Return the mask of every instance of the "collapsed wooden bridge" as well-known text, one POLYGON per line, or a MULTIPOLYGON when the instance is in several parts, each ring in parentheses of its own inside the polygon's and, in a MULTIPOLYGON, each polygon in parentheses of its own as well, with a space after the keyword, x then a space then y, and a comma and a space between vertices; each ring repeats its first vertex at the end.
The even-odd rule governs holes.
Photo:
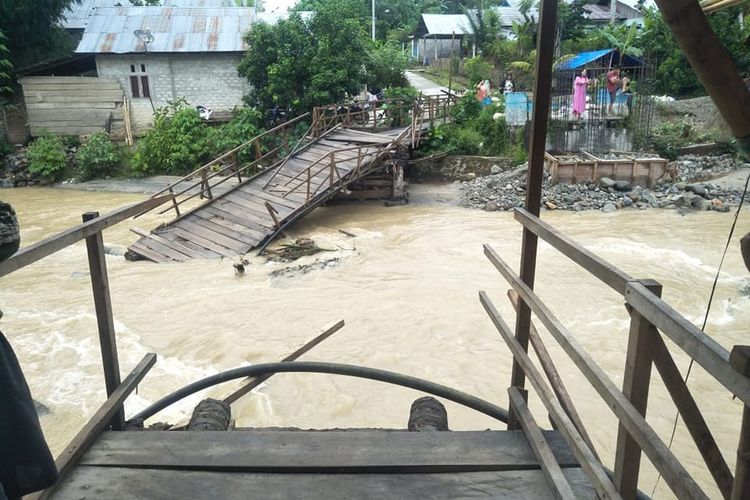
POLYGON ((407 104, 384 101, 370 109, 357 111, 334 106, 315 108, 311 114, 306 114, 255 137, 203 166, 154 195, 158 196, 168 192, 173 195, 172 205, 162 211, 174 210, 177 218, 149 232, 134 227, 140 239, 129 247, 128 257, 163 262, 242 255, 254 249, 262 249, 287 227, 356 181, 376 172, 392 174, 394 191, 398 191, 403 179, 403 160, 419 143, 422 133, 434 123, 448 119, 449 96, 427 96, 414 103, 407 104), (294 132, 309 119, 313 122, 294 144, 294 132), (180 209, 187 201, 205 199, 203 203, 183 213, 180 209))

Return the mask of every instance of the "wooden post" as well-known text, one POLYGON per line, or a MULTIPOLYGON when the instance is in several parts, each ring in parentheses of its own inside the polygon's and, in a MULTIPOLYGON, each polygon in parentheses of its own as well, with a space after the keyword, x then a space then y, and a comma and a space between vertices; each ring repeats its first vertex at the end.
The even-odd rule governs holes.
MULTIPOLYGON (((659 334, 655 327, 635 310, 630 309, 631 320, 625 368, 623 379, 623 394, 645 418, 651 375, 653 342, 652 337, 659 334)), ((628 433, 624 426, 620 423, 618 431, 614 470, 614 484, 624 499, 632 499, 636 498, 641 456, 641 449, 628 433)), ((661 297, 662 285, 652 280, 643 280, 640 282, 656 295, 661 297)))
MULTIPOLYGON (((102 233, 99 232, 86 238, 87 251, 97 322, 107 396, 111 396, 121 383, 116 341, 108 280, 102 233)), ((121 406, 111 421, 112 429, 121 431, 124 427, 124 413, 121 406)), ((87 212, 81 216, 84 223, 99 217, 99 212, 87 212)))
POLYGON ((172 197, 172 199, 173 207, 176 213, 177 217, 181 216, 179 208, 179 204, 176 199, 174 193, 173 189, 174 188, 170 187, 169 192, 172 197))
MULTIPOLYGON (((552 69, 554 54, 554 43, 556 35, 557 0, 542 0, 538 30, 538 48, 536 64, 537 72, 535 80, 535 102, 529 149, 530 153, 525 202, 525 209, 537 217, 540 211, 546 135, 551 96, 552 69)), ((535 274, 538 237, 524 227, 522 241, 520 271, 520 278, 528 287, 533 289, 535 274)), ((524 351, 528 352, 529 334, 531 319, 531 311, 522 299, 519 305, 515 326, 515 336, 524 351)), ((510 385, 523 390, 525 383, 525 375, 521 367, 514 359, 510 385)), ((512 404, 510 410, 509 428, 518 430, 519 426, 514 417, 512 404)))
POLYGON ((335 160, 335 152, 332 151, 330 157, 331 155, 330 162, 329 183, 330 188, 332 189, 334 184, 334 174, 336 169, 335 160))
MULTIPOLYGON (((737 460, 735 472, 735 477, 731 496, 732 500, 750 499, 750 407, 745 405, 743 411, 743 416, 737 452, 737 460)), ((737 372, 747 377, 750 373, 750 346, 734 346, 730 355, 730 364, 737 372)))
POLYGON ((311 184, 311 168, 307 168, 307 186, 306 201, 309 201, 310 196, 311 184))

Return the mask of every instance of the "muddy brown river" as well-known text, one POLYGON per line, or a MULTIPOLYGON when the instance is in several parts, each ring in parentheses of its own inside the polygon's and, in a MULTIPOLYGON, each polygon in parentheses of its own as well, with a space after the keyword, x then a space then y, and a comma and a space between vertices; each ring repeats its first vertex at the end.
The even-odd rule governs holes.
MULTIPOLYGON (((126 262, 122 257, 107 256, 121 370, 125 374, 148 352, 157 352, 158 362, 125 407, 130 415, 172 390, 204 376, 237 366, 278 360, 316 334, 324 325, 341 318, 347 325, 302 359, 359 364, 425 378, 466 391, 506 407, 511 355, 479 304, 477 291, 487 290, 508 322, 513 323, 512 309, 505 295, 508 286, 483 255, 482 243, 491 243, 512 266, 518 267, 521 229, 509 213, 486 213, 443 204, 419 204, 387 208, 375 204, 322 207, 289 232, 289 237, 308 236, 330 251, 301 260, 302 265, 320 258, 327 262, 304 274, 254 256, 245 275, 235 276, 231 260, 164 264, 126 262), (339 228, 356 235, 355 239, 338 232, 339 228)), ((84 244, 80 243, 2 279, 0 291, 1 328, 16 350, 35 398, 50 409, 40 420, 53 451, 57 454, 105 398, 103 378, 84 244)), ((542 218, 630 274, 662 282, 664 299, 700 326, 732 216, 710 212, 680 215, 672 211, 646 210, 606 213, 547 212, 542 218)), ((240 426, 355 427, 405 427, 410 404, 420 393, 369 381, 315 374, 279 374, 232 407, 240 426)), ((545 244, 540 245, 536 290, 619 386, 622 378, 629 321, 621 297, 545 244)), ((79 222, 82 211, 107 210, 142 199, 141 195, 28 188, 2 191, 2 200, 12 203, 19 215, 24 246, 79 222)), ((737 240, 750 229, 750 213, 744 212, 722 272, 706 332, 727 348, 749 341, 750 300, 739 292, 750 278, 741 261, 737 240)), ((617 420, 546 331, 542 332, 604 462, 612 467, 617 420)), ((696 366, 688 383, 732 468, 742 405, 696 366)), ((647 419, 665 440, 669 437, 675 410, 655 370, 647 419)), ((673 449, 712 497, 719 495, 681 421, 673 449)), ((449 425, 455 430, 503 428, 499 421, 448 403, 449 425)), ((105 243, 124 246, 137 239, 129 227, 151 228, 167 218, 150 215, 106 230, 105 243)), ((235 386, 221 386, 185 400, 153 419, 174 422, 186 419, 200 398, 227 395, 235 386)), ((657 478, 653 468, 646 462, 639 486, 649 494, 657 478)), ((532 390, 529 402, 540 424, 547 425, 546 412, 532 390)), ((663 480, 656 492, 658 499, 672 496, 663 480)), ((676 361, 684 374, 687 358, 676 353, 676 361)))

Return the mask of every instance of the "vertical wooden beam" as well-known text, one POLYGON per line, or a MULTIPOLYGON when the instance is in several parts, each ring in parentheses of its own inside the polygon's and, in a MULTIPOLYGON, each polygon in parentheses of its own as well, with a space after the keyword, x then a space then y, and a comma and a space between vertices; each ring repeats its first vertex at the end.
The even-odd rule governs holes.
POLYGON ((738 69, 729 53, 712 29, 698 1, 692 0, 656 0, 660 13, 677 41, 695 72, 734 135, 741 142, 744 138, 745 155, 750 154, 750 95, 741 78, 738 69))
MULTIPOLYGON (((111 396, 121 383, 115 333, 103 241, 102 232, 86 237, 86 242, 91 282, 94 300, 107 396, 111 396)), ((124 412, 121 406, 111 421, 112 429, 121 431, 124 427, 124 412)), ((88 212, 81 215, 84 223, 99 217, 99 212, 88 212)))
MULTIPOLYGON (((744 408, 737 453, 737 460, 735 472, 735 477, 731 496, 732 500, 743 500, 750 499, 750 407, 746 404, 744 408)), ((735 346, 732 350, 730 356, 730 365, 741 374, 747 377, 750 373, 750 346, 735 346)))
MULTIPOLYGON (((538 48, 536 64, 535 94, 535 102, 531 133, 530 153, 526 192, 525 209, 537 217, 540 210, 546 136, 551 96, 552 70, 556 32, 557 0, 542 0, 538 30, 538 48)), ((538 239, 534 233, 524 227, 522 240, 520 274, 522 281, 533 289, 534 282, 538 239)), ((528 353, 529 334, 531 319, 530 308, 520 300, 515 326, 515 337, 524 350, 528 353)), ((525 384, 525 375, 521 367, 514 358, 510 385, 523 389, 525 384)), ((509 429, 518 429, 518 424, 514 417, 513 406, 510 405, 509 429)))
MULTIPOLYGON (((659 334, 655 327, 635 310, 630 308, 631 319, 626 359, 623 381, 623 393, 639 413, 645 417, 647 405, 652 365, 653 337, 659 334)), ((641 456, 641 449, 621 423, 618 430, 614 470, 614 484, 624 499, 636 499, 641 456)), ((643 280, 640 282, 656 295, 661 297, 662 285, 652 280, 643 280)))
POLYGON ((678 410, 681 417, 724 498, 729 499, 731 496, 734 478, 706 422, 686 384, 677 366, 661 336, 657 335, 652 338, 652 356, 654 364, 659 373, 670 396, 678 410))
POLYGON ((562 471, 553 452, 527 406, 526 399, 516 387, 510 387, 508 391, 510 400, 516 409, 516 414, 522 429, 541 467, 543 473, 556 498, 563 500, 573 500, 577 498, 562 471))

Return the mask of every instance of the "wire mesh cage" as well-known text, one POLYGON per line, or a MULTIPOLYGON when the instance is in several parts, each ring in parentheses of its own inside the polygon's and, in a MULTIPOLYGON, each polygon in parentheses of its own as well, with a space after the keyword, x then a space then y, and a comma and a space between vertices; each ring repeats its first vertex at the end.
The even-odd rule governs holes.
POLYGON ((586 151, 594 153, 605 153, 615 151, 637 151, 642 149, 649 134, 653 118, 654 99, 651 94, 654 80, 652 67, 641 60, 631 57, 620 57, 616 51, 597 51, 594 55, 600 52, 605 55, 587 63, 580 62, 586 58, 579 55, 559 65, 554 76, 547 149, 556 152, 573 152, 586 151), (609 78, 617 73, 617 78, 609 78))

